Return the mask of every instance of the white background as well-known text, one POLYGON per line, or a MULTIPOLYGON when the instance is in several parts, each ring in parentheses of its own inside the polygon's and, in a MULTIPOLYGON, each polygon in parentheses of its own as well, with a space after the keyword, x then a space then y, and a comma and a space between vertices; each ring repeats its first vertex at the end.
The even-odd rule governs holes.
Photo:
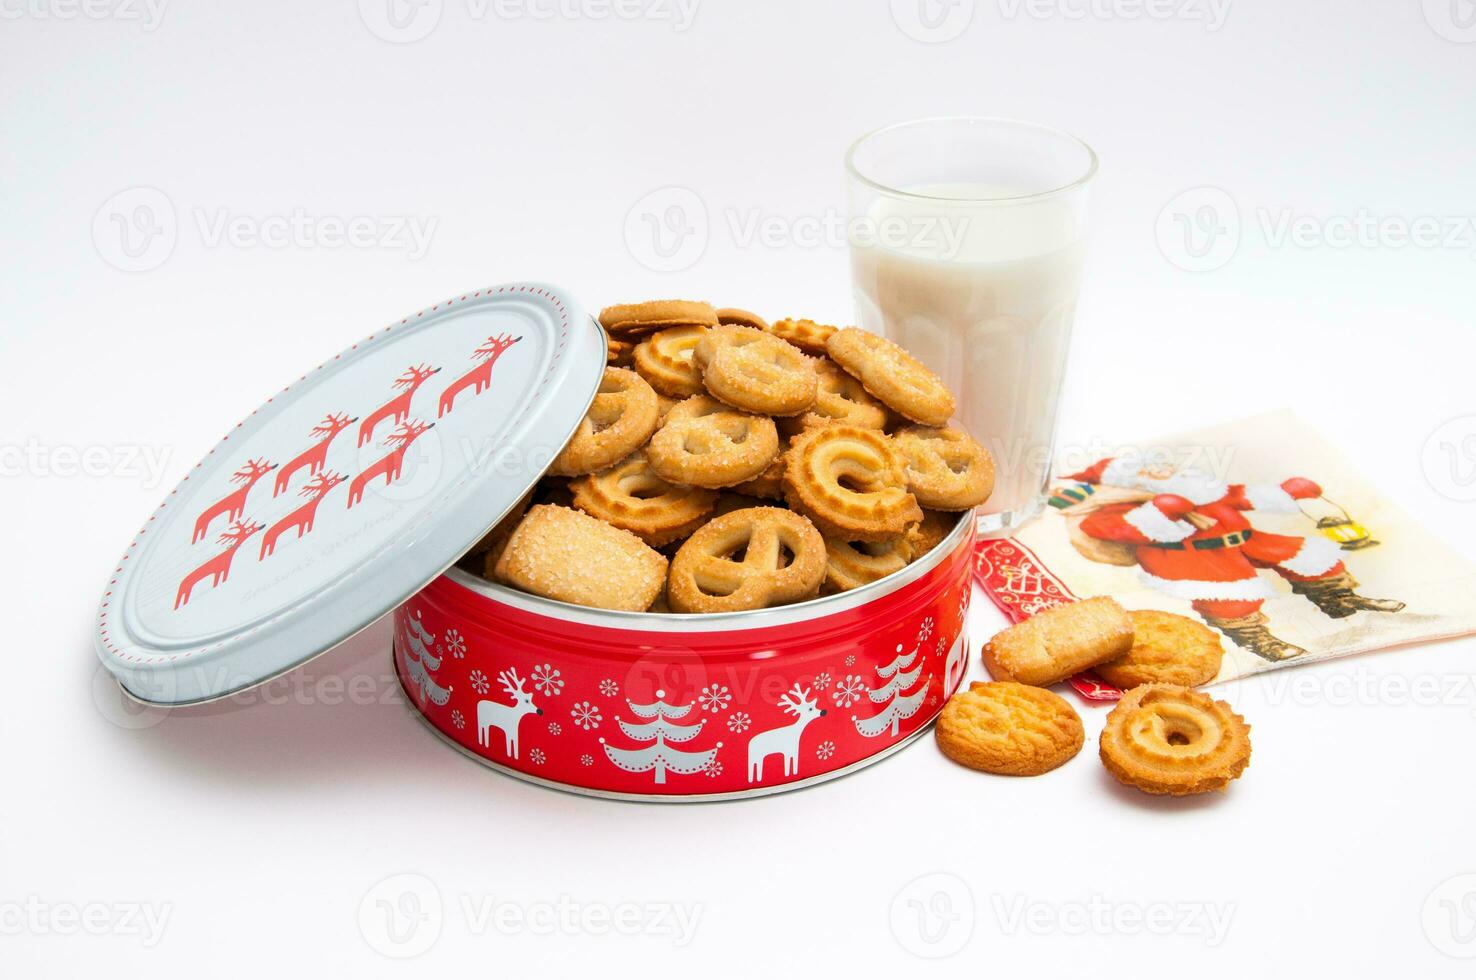
MULTIPOLYGON (((392 318, 471 287, 529 277, 563 283, 592 306, 671 294, 837 321, 851 316, 841 242, 805 239, 814 219, 841 214, 843 149, 868 128, 921 114, 983 113, 1038 120, 1078 133, 1100 152, 1094 237, 1061 434, 1067 443, 1137 439, 1290 404, 1467 557, 1476 554, 1476 416, 1470 386, 1476 288, 1470 220, 1476 209, 1476 34, 1469 0, 1232 2, 1221 23, 1191 4, 1112 2, 934 4, 930 30, 913 2, 701 2, 687 24, 666 4, 600 20, 598 0, 497 8, 461 0, 402 7, 406 32, 390 29, 383 1, 171 3, 161 11, 103 0, 86 16, 65 0, 4 0, 0 39, 0 308, 3 319, 3 617, 10 690, 0 710, 0 971, 13 976, 388 975, 419 966, 448 976, 1069 975, 1460 974, 1476 951, 1476 879, 1446 880, 1476 871, 1473 641, 1451 642, 1275 674, 1320 679, 1306 696, 1276 684, 1241 684, 1234 701, 1254 727, 1254 765, 1226 796, 1174 803, 1118 789, 1094 757, 1102 711, 1084 707, 1089 747, 1062 770, 1035 780, 992 778, 953 767, 926 741, 852 779, 764 801, 693 808, 607 804, 542 790, 478 769, 424 732, 392 689, 382 626, 258 696, 161 717, 125 715, 95 678, 89 626, 100 585, 141 518, 226 427, 303 369, 392 318), (630 902, 700 908, 695 936, 534 934, 480 924, 462 903, 534 909, 562 900, 587 908, 630 902), (1277 239, 1283 216, 1333 231, 1359 216, 1465 222, 1465 237, 1449 247, 1404 244, 1388 234, 1344 245, 1277 239), (421 959, 390 960, 376 900, 399 893, 399 873, 441 897, 444 913, 416 934, 421 959), (332 220, 434 222, 428 248, 336 244, 332 220), (660 256, 643 222, 691 192, 707 221, 660 256), (1189 243, 1155 231, 1217 187, 1222 233, 1189 243), (1230 915, 1223 937, 1183 918, 1161 936, 1131 918, 1165 908, 1230 915), (169 917, 160 937, 143 936, 123 913, 135 904, 169 917), (300 241, 266 243, 276 215, 312 219, 300 241), (1390 684, 1433 675, 1445 693, 1420 699, 1390 684), (114 217, 133 219, 154 208, 128 255, 114 217), (100 935, 68 934, 69 914, 90 908, 100 935), (753 218, 778 220, 769 243, 743 236, 753 218)), ((999 622, 981 600, 971 625, 975 647, 999 622)))

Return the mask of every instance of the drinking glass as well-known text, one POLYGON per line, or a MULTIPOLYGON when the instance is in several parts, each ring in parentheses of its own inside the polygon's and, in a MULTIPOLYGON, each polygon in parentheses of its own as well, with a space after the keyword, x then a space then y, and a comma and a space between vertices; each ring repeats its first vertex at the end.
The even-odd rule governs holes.
POLYGON ((1081 140, 1048 127, 1001 119, 964 117, 926 119, 889 126, 859 138, 846 156, 851 269, 859 325, 900 343, 940 375, 958 395, 960 423, 996 456, 994 493, 978 512, 979 532, 992 536, 1009 534, 1041 511, 1046 499, 1061 390, 1082 272, 1088 187, 1098 167, 1095 153, 1081 140))

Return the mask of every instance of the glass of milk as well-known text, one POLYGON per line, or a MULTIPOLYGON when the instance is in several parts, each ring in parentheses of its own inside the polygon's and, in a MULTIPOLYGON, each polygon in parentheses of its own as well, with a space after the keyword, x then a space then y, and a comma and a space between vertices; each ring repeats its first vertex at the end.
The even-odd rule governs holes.
POLYGON ((940 375, 959 396, 958 421, 995 455, 997 476, 993 495, 979 511, 980 531, 992 535, 1009 534, 1040 511, 1046 498, 1060 395, 1081 278, 1088 188, 1098 165, 1092 148, 1068 134, 1042 126, 993 118, 934 118, 892 125, 863 136, 847 152, 850 248, 853 284, 860 326, 898 342, 940 375))

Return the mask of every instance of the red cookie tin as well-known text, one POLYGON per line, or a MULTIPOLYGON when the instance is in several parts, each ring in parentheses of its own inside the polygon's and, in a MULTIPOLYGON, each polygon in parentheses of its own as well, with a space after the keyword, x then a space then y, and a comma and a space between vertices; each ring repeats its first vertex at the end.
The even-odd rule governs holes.
POLYGON ((721 615, 673 615, 596 610, 550 601, 491 584, 452 566, 532 487, 581 421, 603 375, 607 343, 600 325, 565 290, 524 282, 465 293, 407 316, 337 354, 272 397, 227 434, 161 503, 126 551, 100 599, 95 640, 98 656, 131 696, 151 704, 195 704, 246 690, 306 662, 393 610, 395 666, 410 701, 435 731, 472 757, 519 778, 593 795, 652 800, 718 799, 780 791, 840 775, 893 751, 923 731, 961 680, 974 529, 967 514, 933 552, 885 579, 846 593, 779 608, 721 615))
POLYGON ((524 780, 598 796, 643 800, 696 801, 753 796, 801 787, 845 774, 894 752, 924 731, 962 679, 966 661, 963 627, 970 596, 974 522, 967 514, 937 548, 901 571, 860 589, 789 606, 731 614, 675 615, 596 610, 526 595, 453 568, 395 611, 395 667, 410 700, 437 734, 477 760, 524 780))

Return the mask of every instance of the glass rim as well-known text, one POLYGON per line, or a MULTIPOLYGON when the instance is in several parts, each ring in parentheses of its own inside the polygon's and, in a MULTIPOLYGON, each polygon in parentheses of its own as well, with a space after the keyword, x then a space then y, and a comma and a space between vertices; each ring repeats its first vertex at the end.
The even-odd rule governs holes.
POLYGON ((933 116, 895 122, 866 132, 850 144, 844 158, 846 172, 852 178, 880 193, 897 198, 963 204, 974 206, 1009 205, 1039 200, 1063 194, 1090 182, 1097 173, 1099 161, 1094 149, 1082 139, 1066 131, 1051 126, 1004 117, 982 116, 933 116), (894 131, 926 124, 991 124, 1033 131, 1061 138, 1086 152, 1087 165, 1082 173, 1072 180, 1047 190, 1005 197, 981 199, 922 193, 900 189, 880 182, 862 173, 856 164, 855 156, 862 145, 875 138, 894 131))

